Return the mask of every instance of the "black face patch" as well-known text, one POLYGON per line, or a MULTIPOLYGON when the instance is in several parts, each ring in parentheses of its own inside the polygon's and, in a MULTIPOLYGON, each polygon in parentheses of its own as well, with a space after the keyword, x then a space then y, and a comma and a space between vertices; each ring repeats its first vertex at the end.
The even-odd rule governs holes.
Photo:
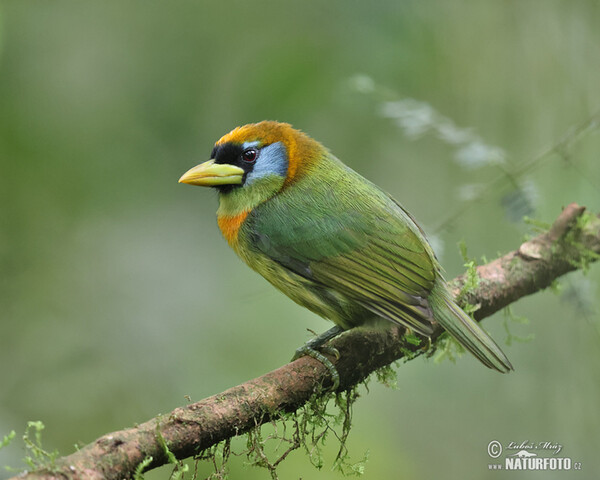
POLYGON ((222 193, 228 192, 235 188, 238 188, 242 186, 246 179, 247 174, 253 170, 255 163, 251 162, 245 161, 243 157, 244 149, 242 145, 229 142, 215 146, 211 154, 211 159, 213 159, 216 164, 227 164, 236 166, 242 168, 245 172, 243 176, 241 185, 219 185, 215 187, 222 193))

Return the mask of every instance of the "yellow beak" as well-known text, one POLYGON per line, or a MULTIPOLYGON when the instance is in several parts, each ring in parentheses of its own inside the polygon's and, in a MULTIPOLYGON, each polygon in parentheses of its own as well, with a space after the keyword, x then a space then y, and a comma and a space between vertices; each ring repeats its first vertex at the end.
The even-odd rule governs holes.
POLYGON ((213 160, 209 160, 188 170, 179 180, 179 183, 183 183, 201 186, 210 186, 234 184, 241 184, 245 171, 241 168, 227 164, 216 164, 213 160))

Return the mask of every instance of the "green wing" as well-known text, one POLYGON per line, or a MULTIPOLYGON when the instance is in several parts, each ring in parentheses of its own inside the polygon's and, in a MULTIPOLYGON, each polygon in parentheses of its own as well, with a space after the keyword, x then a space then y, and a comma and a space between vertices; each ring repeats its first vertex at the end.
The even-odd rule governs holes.
POLYGON ((284 267, 321 286, 331 289, 383 318, 406 325, 423 334, 430 334, 432 317, 426 298, 433 287, 438 268, 430 248, 419 228, 405 211, 390 197, 365 179, 333 159, 326 164, 327 172, 316 172, 260 206, 251 215, 249 223, 249 240, 256 249, 284 267))

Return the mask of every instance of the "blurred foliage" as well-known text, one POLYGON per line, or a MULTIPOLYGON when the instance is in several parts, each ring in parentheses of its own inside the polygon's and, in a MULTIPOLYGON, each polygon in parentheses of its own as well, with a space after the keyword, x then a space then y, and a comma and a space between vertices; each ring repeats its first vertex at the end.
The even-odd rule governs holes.
MULTIPOLYGON (((43 420, 45 449, 66 453, 108 431, 129 426, 184 403, 184 394, 196 401, 279 366, 311 335, 305 329, 324 330, 327 324, 291 302, 239 262, 220 237, 214 217, 216 198, 213 193, 176 184, 181 172, 207 158, 214 141, 236 125, 266 119, 288 121, 324 143, 342 160, 401 200, 430 233, 450 278, 464 269, 455 243, 465 238, 471 256, 491 258, 516 246, 529 227, 518 220, 523 214, 551 222, 563 206, 574 201, 600 212, 600 139, 597 113, 600 108, 600 6, 597 0, 532 2, 406 1, 155 1, 3 0, 0 5, 0 434, 24 431, 28 421, 43 420)), ((518 303, 512 310, 531 324, 511 326, 511 335, 536 339, 506 348, 517 372, 502 377, 464 356, 456 364, 419 359, 400 366, 397 392, 374 386, 356 403, 348 447, 356 458, 370 451, 364 478, 508 478, 504 472, 488 472, 487 443, 530 440, 561 442, 564 455, 581 462, 588 478, 600 475, 596 446, 600 426, 599 297, 600 268, 594 264, 587 276, 575 273, 562 281, 564 294, 540 293, 518 303)), ((313 468, 303 452, 294 452, 280 465, 282 478, 341 478, 332 468, 336 453, 333 445, 321 471, 313 468)), ((267 471, 246 466, 241 458, 231 458, 231 478, 269 479, 267 471)), ((0 465, 18 465, 24 455, 15 441, 0 451, 0 465)), ((484 323, 499 341, 506 338, 500 316, 484 323)), ((569 473, 544 472, 544 479, 567 478, 569 473)), ((145 478, 168 478, 168 469, 160 469, 145 478)), ((206 464, 198 473, 207 477, 212 466, 206 464)))

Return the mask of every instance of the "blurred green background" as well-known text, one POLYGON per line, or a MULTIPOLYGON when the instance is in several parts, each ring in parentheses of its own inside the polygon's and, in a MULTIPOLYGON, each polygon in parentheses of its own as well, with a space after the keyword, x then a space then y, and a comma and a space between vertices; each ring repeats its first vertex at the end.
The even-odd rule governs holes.
MULTIPOLYGON (((565 205, 574 201, 600 212, 600 136, 597 122, 524 174, 518 170, 600 109, 600 4, 596 1, 376 1, 251 2, 247 1, 15 1, 0 2, 0 438, 12 429, 21 435, 29 419, 45 422, 44 445, 65 454, 107 432, 127 427, 185 403, 184 394, 196 401, 282 365, 308 336, 307 327, 320 332, 330 326, 286 298, 240 262, 219 235, 214 215, 218 201, 214 192, 177 184, 185 169, 207 159, 215 140, 237 125, 269 118, 290 122, 324 143, 341 159, 398 198, 430 233, 450 278, 464 270, 456 244, 464 238, 471 256, 491 258, 516 247, 530 228, 517 219, 524 214, 551 222, 565 205)), ((510 324, 511 333, 535 340, 504 347, 517 370, 506 377, 493 373, 466 355, 454 363, 418 359, 399 367, 397 391, 373 383, 355 406, 355 423, 348 444, 356 461, 370 451, 364 478, 514 478, 505 472, 489 471, 488 442, 553 441, 563 445, 562 455, 583 463, 585 478, 599 477, 600 385, 599 264, 586 276, 573 274, 561 281, 562 295, 544 292, 518 302, 512 310, 530 319, 530 325, 510 324)), ((281 466, 281 478, 339 479, 332 470, 334 440, 322 471, 314 470, 303 452, 293 453, 281 466)), ((268 479, 269 474, 234 457, 230 466, 233 478, 268 479)), ((22 466, 23 445, 18 441, 0 452, 0 465, 22 466)), ((501 344, 507 337, 500 313, 484 323, 501 344)), ((524 472, 519 478, 574 478, 576 472, 524 472)), ((163 468, 147 478, 167 478, 170 470, 163 468)))

